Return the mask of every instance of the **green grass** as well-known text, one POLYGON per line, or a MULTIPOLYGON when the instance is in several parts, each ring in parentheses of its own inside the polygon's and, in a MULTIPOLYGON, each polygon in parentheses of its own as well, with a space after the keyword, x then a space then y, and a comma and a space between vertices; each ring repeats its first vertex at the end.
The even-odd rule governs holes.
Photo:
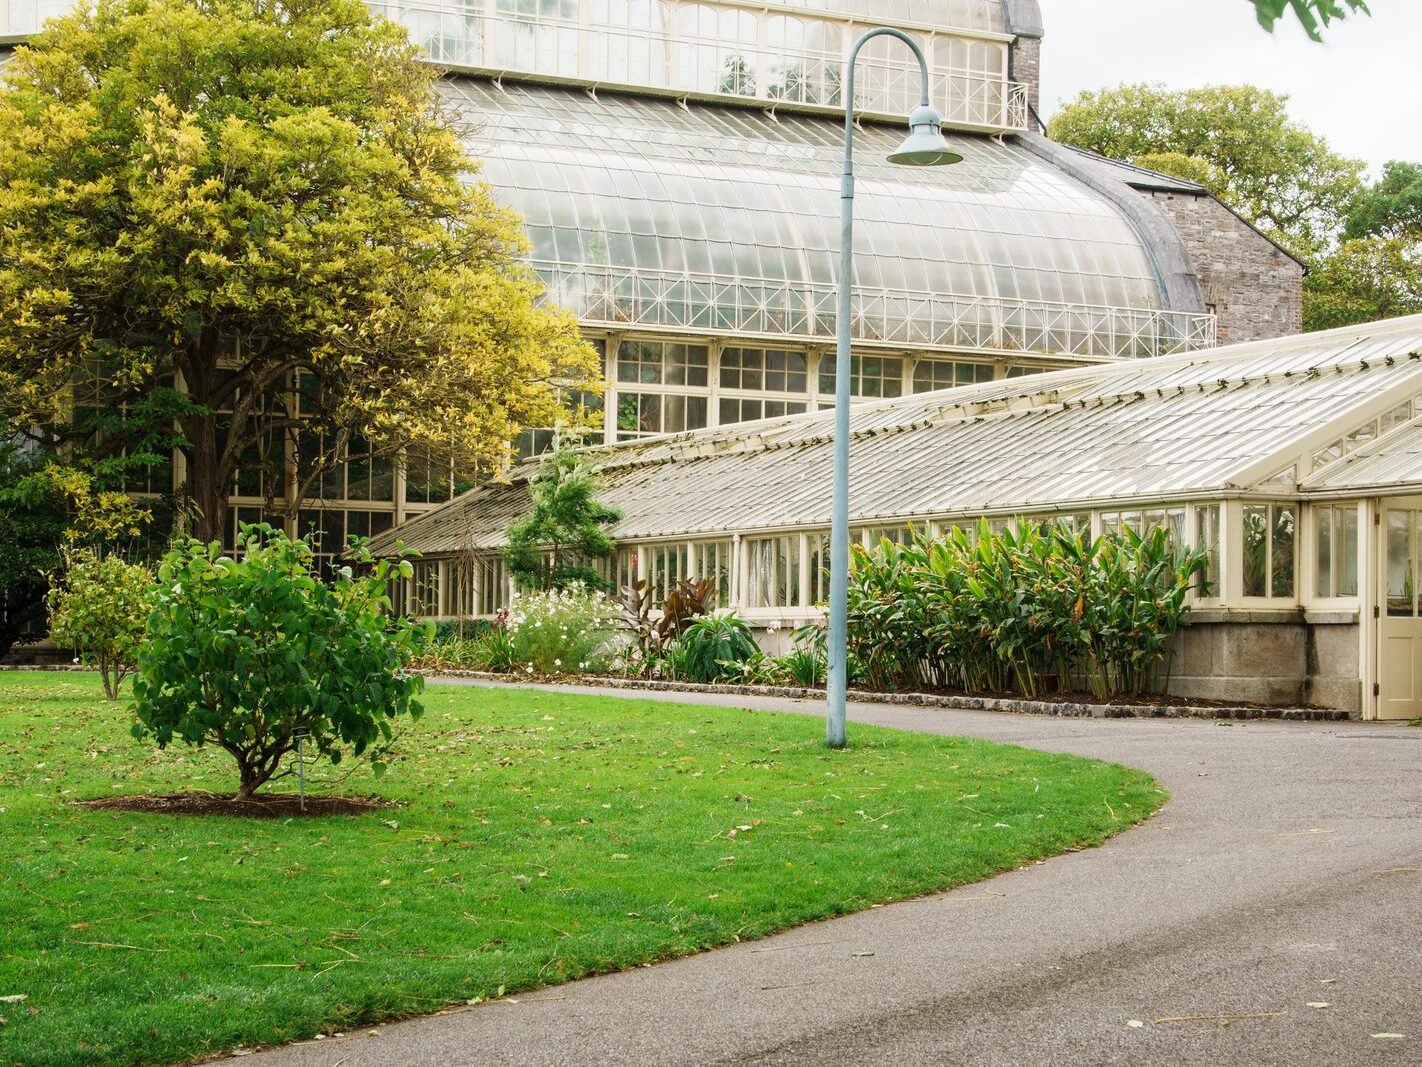
POLYGON ((366 772, 316 789, 386 796, 405 806, 358 816, 281 821, 123 813, 74 808, 73 800, 118 794, 235 787, 228 756, 175 748, 161 753, 131 740, 124 706, 105 703, 94 676, 5 673, 0 678, 0 993, 29 999, 0 1004, 0 1062, 32 1064, 171 1062, 233 1046, 280 1042, 667 958, 983 878, 1065 849, 1093 844, 1154 812, 1166 796, 1146 774, 1107 764, 974 741, 851 726, 852 747, 836 754, 822 747, 820 722, 797 716, 528 691, 431 687, 427 715, 404 735, 401 757, 378 783, 366 772))

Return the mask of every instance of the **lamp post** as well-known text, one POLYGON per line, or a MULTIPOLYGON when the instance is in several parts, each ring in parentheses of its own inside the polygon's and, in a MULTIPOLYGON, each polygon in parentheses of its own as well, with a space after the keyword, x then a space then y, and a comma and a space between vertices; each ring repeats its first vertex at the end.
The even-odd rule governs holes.
POLYGON ((854 175, 853 170, 854 94, 855 65, 860 51, 869 40, 882 35, 895 37, 907 44, 919 62, 922 82, 921 104, 909 118, 910 134, 901 147, 887 157, 891 163, 913 166, 939 166, 959 162, 963 158, 951 149, 941 132, 941 117, 930 104, 930 81, 928 67, 920 46, 909 35, 892 28, 875 28, 864 33, 854 44, 847 62, 845 85, 845 138, 842 190, 842 228, 837 320, 836 385, 831 546, 831 584, 829 620, 826 741, 831 748, 842 748, 846 739, 847 644, 847 593, 849 554, 849 464, 854 175))

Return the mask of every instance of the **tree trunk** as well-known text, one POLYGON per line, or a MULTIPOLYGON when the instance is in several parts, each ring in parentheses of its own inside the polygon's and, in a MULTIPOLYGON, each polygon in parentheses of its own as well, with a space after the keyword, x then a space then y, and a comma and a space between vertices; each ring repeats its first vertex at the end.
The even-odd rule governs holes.
POLYGON ((184 420, 184 431, 189 443, 187 454, 188 463, 187 494, 192 510, 192 536, 202 541, 222 540, 225 532, 228 507, 228 488, 219 476, 219 449, 215 416, 191 416, 184 420))
POLYGON ((201 541, 222 540, 226 526, 230 477, 224 478, 220 469, 224 443, 219 439, 218 422, 213 401, 218 385, 218 339, 205 328, 193 342, 192 349, 182 368, 186 390, 193 403, 209 409, 207 413, 193 413, 182 418, 181 426, 188 445, 184 451, 187 462, 186 497, 192 512, 191 535, 201 541))

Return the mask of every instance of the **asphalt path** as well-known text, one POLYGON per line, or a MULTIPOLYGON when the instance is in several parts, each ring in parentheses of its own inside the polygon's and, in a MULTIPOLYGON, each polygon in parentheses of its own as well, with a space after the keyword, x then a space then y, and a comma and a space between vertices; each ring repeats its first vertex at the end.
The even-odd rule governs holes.
MULTIPOLYGON (((867 704, 850 705, 850 720, 923 732, 964 735, 1114 761, 1150 771, 1174 796, 1157 817, 1093 850, 1069 854, 947 893, 871 910, 669 963, 254 1054, 252 1067, 389 1067, 393 1065, 778 1064, 1090 1065, 1095 1064, 1325 1065, 1422 1064, 1422 730, 1391 724, 1066 719, 867 704)), ((625 696, 817 713, 809 702, 639 692, 625 696)))

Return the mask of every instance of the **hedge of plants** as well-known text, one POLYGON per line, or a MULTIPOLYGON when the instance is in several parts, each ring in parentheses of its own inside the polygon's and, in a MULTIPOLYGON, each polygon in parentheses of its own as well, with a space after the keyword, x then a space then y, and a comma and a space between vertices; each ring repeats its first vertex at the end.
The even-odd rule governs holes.
POLYGON ((1087 690, 1100 698, 1162 692, 1169 678, 1172 638, 1188 608, 1187 595, 1206 565, 1205 550, 1175 545, 1165 528, 1140 533, 1129 528, 1094 539, 1057 524, 1024 523, 997 533, 985 521, 972 533, 956 528, 937 540, 917 534, 907 545, 885 540, 873 549, 854 548, 849 592, 848 627, 850 649, 872 687, 897 690, 942 689, 1019 694, 1030 698, 1049 691, 1087 690))

